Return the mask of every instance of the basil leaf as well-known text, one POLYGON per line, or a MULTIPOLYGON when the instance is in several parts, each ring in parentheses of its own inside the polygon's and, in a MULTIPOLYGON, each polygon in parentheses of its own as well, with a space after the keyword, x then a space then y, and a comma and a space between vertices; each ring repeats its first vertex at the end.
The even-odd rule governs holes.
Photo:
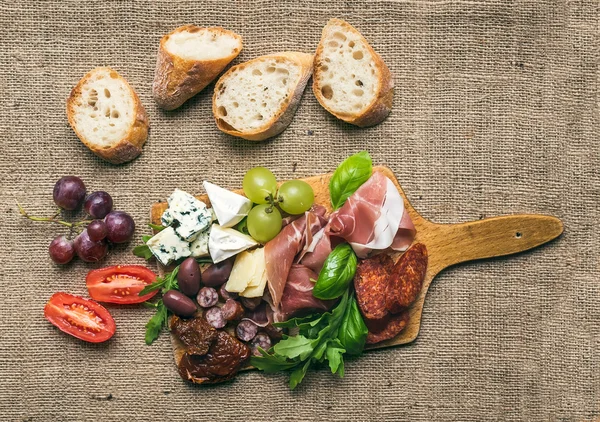
POLYGON ((340 208, 351 195, 365 182, 369 179, 372 173, 372 160, 367 151, 362 151, 349 157, 341 163, 335 171, 329 183, 331 202, 334 209, 340 208))
POLYGON ((147 245, 143 244, 145 245, 139 245, 133 248, 133 254, 146 260, 149 260, 153 255, 150 249, 147 245))
POLYGON ((235 230, 236 230, 244 234, 249 235, 249 233, 247 225, 247 217, 245 217, 235 226, 235 230))
POLYGON ((340 244, 330 254, 325 261, 313 290, 313 296, 317 298, 326 300, 330 299, 334 299, 342 295, 347 289, 355 274, 357 265, 357 257, 349 244, 340 244))
POLYGON ((156 308, 157 310, 156 314, 152 317, 146 325, 145 341, 147 345, 151 345, 158 337, 163 328, 167 323, 167 310, 161 299, 157 304, 156 308))
POLYGON ((143 237, 142 235, 142 240, 145 245, 153 236, 149 235, 144 235, 143 237))
POLYGON ((165 229, 167 227, 161 226, 163 225, 158 225, 149 223, 148 226, 154 230, 158 232, 159 232, 165 229))
POLYGON ((357 355, 361 354, 364 348, 368 332, 368 328, 364 322, 359 310, 357 302, 355 298, 351 297, 346 308, 346 310, 339 329, 338 338, 341 345, 348 354, 357 355))

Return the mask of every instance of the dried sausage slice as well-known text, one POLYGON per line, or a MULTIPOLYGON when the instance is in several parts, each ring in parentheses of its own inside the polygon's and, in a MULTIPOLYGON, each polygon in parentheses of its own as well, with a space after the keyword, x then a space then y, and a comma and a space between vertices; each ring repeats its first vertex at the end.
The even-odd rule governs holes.
POLYGON ((219 329, 225 327, 227 322, 223 314, 222 310, 218 306, 214 306, 205 312, 204 316, 207 322, 214 328, 219 329))
POLYGON ((409 319, 409 311, 405 310, 404 312, 394 315, 389 315, 382 319, 374 321, 373 320, 365 321, 369 329, 366 341, 367 344, 375 344, 395 337, 407 326, 409 319))
POLYGON ((227 321, 237 320, 241 319, 244 314, 244 309, 240 303, 232 299, 227 299, 225 303, 221 309, 224 317, 227 321))
POLYGON ((258 326, 251 321, 247 320, 243 320, 237 325, 236 330, 236 335, 240 340, 248 342, 252 340, 256 335, 258 331, 258 326))
POLYGON ((412 304, 417 298, 421 290, 426 273, 428 258, 427 250, 424 244, 418 243, 407 250, 400 258, 392 270, 391 276, 385 303, 385 308, 392 313, 397 313, 401 312, 412 304))
POLYGON ((204 308, 209 308, 216 305, 218 301, 219 297, 217 292, 215 288, 209 287, 204 287, 197 293, 197 301, 200 306, 204 308))
POLYGON ((356 293, 356 297, 359 308, 363 316, 368 319, 380 319, 385 317, 388 313, 386 306, 386 297, 387 291, 390 281, 390 276, 394 263, 390 256, 386 254, 381 254, 371 258, 362 260, 358 265, 354 279, 354 284, 356 293))

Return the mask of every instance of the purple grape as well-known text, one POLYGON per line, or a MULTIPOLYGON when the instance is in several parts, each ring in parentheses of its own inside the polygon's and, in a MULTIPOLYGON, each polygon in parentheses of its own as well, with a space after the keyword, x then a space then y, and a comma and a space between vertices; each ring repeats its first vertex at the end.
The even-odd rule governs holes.
POLYGON ((108 245, 105 241, 95 242, 91 240, 86 229, 75 238, 74 244, 77 255, 85 262, 96 262, 101 260, 108 254, 108 245))
POLYGON ((113 205, 113 201, 111 195, 104 191, 95 191, 87 197, 84 203, 84 208, 87 213, 92 217, 97 219, 101 219, 105 217, 112 209, 113 205))
POLYGON ((94 242, 99 242, 107 237, 108 231, 106 223, 102 220, 93 220, 87 227, 87 231, 90 239, 94 242))
POLYGON ((56 182, 53 192, 53 198, 55 203, 61 208, 68 210, 74 210, 79 207, 85 198, 86 188, 83 182, 80 178, 73 176, 64 176, 56 182))
POLYGON ((119 211, 112 211, 105 217, 105 221, 108 231, 107 237, 110 242, 117 243, 123 243, 130 240, 135 230, 135 223, 131 216, 125 212, 119 211))
POLYGON ((49 247, 49 253, 51 258, 55 263, 60 264, 65 264, 71 261, 75 254, 75 249, 73 241, 68 240, 65 236, 57 236, 51 243, 49 247))

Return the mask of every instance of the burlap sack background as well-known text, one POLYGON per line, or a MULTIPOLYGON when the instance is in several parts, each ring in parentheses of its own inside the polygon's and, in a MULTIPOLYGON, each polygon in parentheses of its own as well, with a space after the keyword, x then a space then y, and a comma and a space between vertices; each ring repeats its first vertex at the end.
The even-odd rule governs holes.
MULTIPOLYGON (((597 1, 335 1, 253 2, 193 1, 143 2, 75 1, 34 2, 3 0, 0 9, 0 206, 0 281, 0 419, 29 421, 132 420, 592 420, 600 413, 600 322, 598 88, 599 5, 597 1), (105 345, 88 345, 59 332, 43 319, 43 305, 54 291, 86 295, 84 276, 91 267, 78 261, 63 268, 51 264, 46 246, 64 228, 28 222, 16 215, 15 198, 36 215, 53 213, 52 186, 61 175, 76 174, 84 179, 90 190, 105 189, 113 194, 116 206, 133 214, 138 224, 136 242, 144 233, 150 204, 178 187, 196 193, 205 177, 230 188, 239 186, 244 172, 253 165, 267 165, 282 179, 329 172, 349 153, 365 148, 394 170, 412 203, 425 217, 442 222, 457 222, 510 213, 544 213, 559 216, 565 222, 565 235, 545 247, 513 257, 463 265, 442 273, 428 292, 420 338, 407 347, 369 353, 347 365, 346 378, 337 380, 325 370, 310 373, 298 391, 289 392, 285 377, 246 372, 233 383, 202 389, 182 383, 176 372, 167 335, 148 348, 143 341, 144 325, 152 313, 143 307, 109 307, 119 327, 115 337, 105 345), (245 45, 238 62, 279 50, 314 51, 323 25, 329 17, 343 17, 358 27, 390 66, 397 87, 393 112, 383 124, 363 131, 341 123, 324 112, 308 89, 290 127, 277 139, 253 145, 218 133, 210 113, 212 86, 176 112, 159 111, 150 97, 156 50, 161 36, 181 24, 222 25, 243 35, 245 45), (66 122, 64 104, 71 88, 85 72, 99 65, 112 65, 135 87, 151 118, 151 135, 140 158, 124 166, 111 166, 97 159, 78 141, 66 122)), ((131 245, 116 249, 105 264, 144 263, 130 254, 131 245)))

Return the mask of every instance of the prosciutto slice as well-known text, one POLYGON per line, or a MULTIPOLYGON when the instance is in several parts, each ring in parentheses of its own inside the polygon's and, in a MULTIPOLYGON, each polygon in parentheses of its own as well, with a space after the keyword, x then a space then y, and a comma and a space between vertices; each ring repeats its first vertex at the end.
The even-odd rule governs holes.
POLYGON ((319 207, 312 211, 308 211, 301 217, 285 226, 277 236, 266 244, 264 249, 267 277, 268 288, 273 302, 273 308, 277 309, 281 300, 290 269, 297 254, 301 252, 306 244, 306 238, 311 237, 321 229, 326 222, 323 216, 325 212, 324 207, 319 207))
POLYGON ((293 264, 290 270, 287 281, 281 300, 279 312, 275 313, 275 319, 279 321, 286 320, 293 316, 315 310, 324 311, 329 310, 336 301, 334 300, 322 300, 315 298, 312 294, 314 284, 311 280, 316 280, 319 276, 305 265, 293 264))
POLYGON ((400 250, 405 249, 414 236, 414 227, 404 208, 404 202, 396 187, 391 180, 379 172, 375 172, 356 192, 350 196, 342 207, 331 215, 328 234, 345 239, 353 248, 358 257, 365 258, 373 249, 382 250, 394 246, 400 250), (400 227, 402 232, 398 235, 400 227))

